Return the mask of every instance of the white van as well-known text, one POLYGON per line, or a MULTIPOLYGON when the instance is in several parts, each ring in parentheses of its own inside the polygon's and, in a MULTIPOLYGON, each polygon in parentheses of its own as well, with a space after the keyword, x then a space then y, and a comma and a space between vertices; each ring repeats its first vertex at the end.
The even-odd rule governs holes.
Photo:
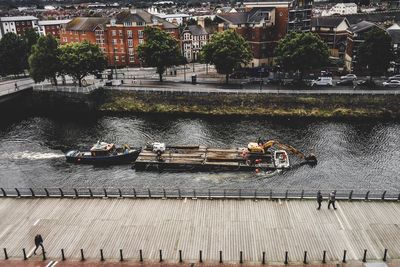
POLYGON ((315 80, 314 79, 311 83, 311 86, 331 86, 333 85, 332 78, 333 77, 320 77, 315 80))

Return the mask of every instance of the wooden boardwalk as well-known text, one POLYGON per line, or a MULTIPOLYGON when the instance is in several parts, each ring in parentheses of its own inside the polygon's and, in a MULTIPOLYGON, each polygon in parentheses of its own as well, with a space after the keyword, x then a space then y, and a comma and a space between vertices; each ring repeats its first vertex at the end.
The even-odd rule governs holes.
POLYGON ((241 250, 244 263, 261 262, 265 250, 267 263, 283 263, 285 251, 288 251, 289 262, 302 262, 306 250, 309 262, 321 262, 323 250, 326 250, 327 262, 338 262, 342 260, 344 250, 347 250, 347 260, 361 260, 367 248, 367 260, 382 260, 384 248, 388 248, 388 259, 400 259, 400 203, 388 201, 339 201, 337 210, 327 210, 325 202, 322 210, 316 211, 316 202, 308 200, 254 200, 133 199, 111 199, 13 198, 0 198, 0 248, 6 248, 10 258, 23 258, 22 249, 26 249, 28 256, 32 250, 34 237, 38 232, 43 236, 48 259, 61 259, 61 249, 65 249, 65 258, 79 260, 81 256, 80 249, 84 250, 85 259, 100 259, 100 249, 103 249, 105 259, 119 260, 121 248, 125 260, 139 261, 139 250, 142 249, 144 261, 158 261, 160 248, 165 262, 178 262, 181 249, 184 262, 198 262, 201 249, 203 261, 217 263, 219 259, 219 251, 222 251, 224 263, 238 263, 241 250))

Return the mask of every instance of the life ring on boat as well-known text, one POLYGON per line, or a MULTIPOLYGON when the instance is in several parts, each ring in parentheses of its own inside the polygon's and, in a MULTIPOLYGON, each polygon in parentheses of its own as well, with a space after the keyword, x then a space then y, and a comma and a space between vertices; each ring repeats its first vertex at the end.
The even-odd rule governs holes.
POLYGON ((248 153, 244 150, 242 150, 241 156, 244 158, 246 158, 248 153))

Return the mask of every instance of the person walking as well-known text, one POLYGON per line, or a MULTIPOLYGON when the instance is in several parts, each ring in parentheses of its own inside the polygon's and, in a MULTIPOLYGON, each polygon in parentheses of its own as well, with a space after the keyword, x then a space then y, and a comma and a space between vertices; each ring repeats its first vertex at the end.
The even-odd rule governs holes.
POLYGON ((317 210, 320 210, 322 201, 323 201, 323 197, 320 191, 318 191, 317 196, 317 200, 318 206, 317 210))
POLYGON ((39 245, 42 249, 42 253, 44 254, 45 253, 43 243, 43 239, 41 235, 39 234, 37 235, 36 235, 34 240, 36 247, 34 251, 34 255, 36 255, 36 251, 39 247, 39 245))
POLYGON ((18 89, 18 86, 16 81, 15 83, 15 91, 19 90, 18 89))
POLYGON ((332 205, 335 211, 337 208, 335 206, 336 196, 336 192, 334 191, 332 191, 329 196, 328 208, 329 210, 331 205, 332 205))

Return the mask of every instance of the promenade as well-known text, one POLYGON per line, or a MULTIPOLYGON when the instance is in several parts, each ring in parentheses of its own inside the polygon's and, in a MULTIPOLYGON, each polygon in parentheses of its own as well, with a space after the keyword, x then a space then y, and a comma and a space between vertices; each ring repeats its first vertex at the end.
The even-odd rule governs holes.
POLYGON ((83 255, 85 260, 100 261, 102 249, 105 260, 121 260, 121 253, 124 261, 139 262, 141 255, 144 263, 159 262, 160 258, 167 263, 178 263, 181 257, 183 262, 196 264, 200 262, 219 264, 221 257, 224 264, 239 263, 241 253, 243 264, 261 263, 265 251, 265 263, 270 264, 284 264, 286 251, 288 263, 321 263, 325 250, 327 263, 342 262, 345 249, 347 262, 361 262, 365 256, 367 262, 382 261, 386 248, 388 263, 400 258, 400 204, 396 201, 355 201, 339 200, 337 204, 338 210, 328 210, 326 200, 322 209, 318 211, 314 200, 260 199, 256 201, 249 199, 215 199, 211 200, 186 198, 181 199, 107 198, 24 198, 5 197, 0 199, 0 248, 6 248, 9 259, 23 259, 23 248, 29 258, 28 261, 41 260, 41 255, 31 257, 34 246, 34 236, 39 233, 43 236, 47 259, 60 260, 62 248, 66 260, 81 260, 83 255), (306 260, 303 252, 307 251, 306 260))

